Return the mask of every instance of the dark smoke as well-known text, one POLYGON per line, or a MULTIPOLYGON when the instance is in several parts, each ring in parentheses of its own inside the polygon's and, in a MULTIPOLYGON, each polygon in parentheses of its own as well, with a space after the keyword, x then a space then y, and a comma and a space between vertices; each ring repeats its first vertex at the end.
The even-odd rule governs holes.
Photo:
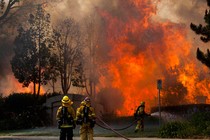
POLYGON ((9 40, 1 40, 0 45, 0 75, 1 79, 6 77, 7 75, 11 73, 11 69, 9 64, 10 64, 11 57, 13 53, 13 51, 12 46, 13 46, 11 41, 9 40))
POLYGON ((100 104, 103 105, 105 113, 112 114, 112 113, 116 113, 115 111, 122 108, 123 103, 125 99, 123 97, 122 92, 121 94, 120 90, 113 88, 103 88, 105 89, 101 89, 98 95, 97 99, 100 104))

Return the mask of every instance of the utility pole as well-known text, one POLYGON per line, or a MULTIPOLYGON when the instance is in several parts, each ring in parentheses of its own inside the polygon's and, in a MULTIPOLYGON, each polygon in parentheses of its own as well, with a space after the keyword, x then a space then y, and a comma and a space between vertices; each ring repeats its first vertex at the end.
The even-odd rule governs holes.
POLYGON ((161 125, 161 104, 160 95, 160 91, 162 88, 162 80, 160 79, 158 79, 157 82, 158 95, 158 99, 159 113, 159 128, 161 125))

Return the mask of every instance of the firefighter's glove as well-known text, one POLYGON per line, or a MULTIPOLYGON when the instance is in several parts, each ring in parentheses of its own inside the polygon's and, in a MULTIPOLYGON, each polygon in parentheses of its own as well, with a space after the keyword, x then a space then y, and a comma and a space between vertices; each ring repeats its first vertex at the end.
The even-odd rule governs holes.
POLYGON ((94 127, 96 122, 95 119, 92 119, 90 122, 90 127, 93 128, 94 127))
POLYGON ((62 122, 63 121, 59 120, 57 121, 58 129, 60 129, 61 128, 62 122))

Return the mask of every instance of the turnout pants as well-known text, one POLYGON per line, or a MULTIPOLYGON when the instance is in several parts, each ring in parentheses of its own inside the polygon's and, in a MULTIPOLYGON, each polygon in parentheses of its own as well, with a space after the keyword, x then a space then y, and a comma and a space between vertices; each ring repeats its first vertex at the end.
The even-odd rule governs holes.
POLYGON ((82 124, 82 126, 80 128, 80 140, 93 140, 93 128, 89 126, 91 125, 89 123, 87 124, 82 124))
POLYGON ((73 128, 61 128, 60 133, 60 140, 73 140, 73 128))
POLYGON ((141 119, 137 121, 137 125, 135 129, 137 132, 140 128, 141 131, 144 131, 144 121, 145 120, 141 119))

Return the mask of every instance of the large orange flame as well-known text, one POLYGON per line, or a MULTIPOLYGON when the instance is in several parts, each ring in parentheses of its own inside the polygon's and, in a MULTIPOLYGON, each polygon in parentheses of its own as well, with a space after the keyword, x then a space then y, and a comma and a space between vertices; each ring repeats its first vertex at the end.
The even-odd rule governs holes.
MULTIPOLYGON (((116 110, 117 115, 131 115, 134 113, 134 109, 140 104, 140 101, 145 101, 147 112, 154 106, 158 105, 157 97, 158 93, 156 82, 160 77, 163 81, 163 89, 161 95, 163 98, 166 88, 164 82, 172 80, 176 83, 180 83, 187 91, 183 104, 188 103, 196 103, 195 97, 198 95, 208 96, 207 102, 209 103, 210 95, 208 94, 210 86, 209 81, 204 78, 200 78, 200 70, 205 69, 198 67, 195 55, 196 51, 192 49, 192 43, 187 38, 188 25, 184 25, 170 22, 159 22, 155 19, 156 9, 152 2, 145 0, 135 0, 131 1, 127 1, 126 3, 133 6, 129 8, 134 8, 139 15, 135 16, 130 15, 129 19, 123 20, 119 17, 105 10, 97 10, 104 19, 106 23, 107 41, 111 48, 109 55, 112 59, 105 64, 108 70, 108 76, 101 77, 100 80, 102 87, 110 86, 118 89, 121 91, 124 98, 124 102, 122 107, 116 110), (175 74, 169 70, 176 70, 175 79, 167 79, 166 72, 171 75, 175 74)), ((179 95, 184 93, 175 93, 179 95)), ((171 94, 173 94, 172 90, 171 94)))

